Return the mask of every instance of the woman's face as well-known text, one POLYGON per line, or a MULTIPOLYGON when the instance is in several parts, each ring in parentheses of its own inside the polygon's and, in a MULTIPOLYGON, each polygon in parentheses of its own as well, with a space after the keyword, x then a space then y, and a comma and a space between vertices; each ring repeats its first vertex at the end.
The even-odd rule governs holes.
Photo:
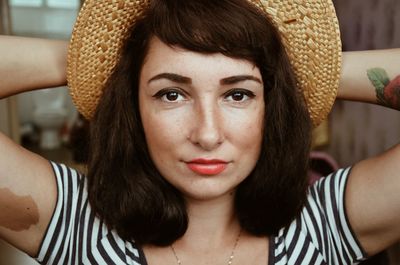
POLYGON ((169 47, 156 38, 153 38, 141 72, 139 88, 139 98, 140 112, 150 156, 163 177, 180 191, 186 199, 205 200, 228 196, 251 173, 259 157, 264 116, 264 106, 262 77, 258 68, 246 60, 233 59, 220 54, 207 55, 189 51, 176 47, 169 47))

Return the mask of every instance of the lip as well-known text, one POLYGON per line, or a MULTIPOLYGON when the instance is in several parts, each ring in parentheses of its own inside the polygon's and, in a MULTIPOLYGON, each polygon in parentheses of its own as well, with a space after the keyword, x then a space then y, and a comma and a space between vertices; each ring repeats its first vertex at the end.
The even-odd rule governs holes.
POLYGON ((203 175, 209 175, 207 176, 217 175, 224 171, 227 168, 228 162, 222 160, 216 159, 205 159, 201 158, 199 159, 195 159, 190 161, 186 163, 189 169, 198 174, 203 175))

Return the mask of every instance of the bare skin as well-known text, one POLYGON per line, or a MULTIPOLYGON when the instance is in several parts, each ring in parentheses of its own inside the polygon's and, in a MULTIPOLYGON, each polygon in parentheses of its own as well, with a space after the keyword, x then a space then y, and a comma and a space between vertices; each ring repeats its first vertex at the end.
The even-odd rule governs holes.
POLYGON ((377 103, 383 106, 395 109, 400 110, 400 74, 393 79, 391 81, 385 69, 381 68, 373 68, 367 70, 368 77, 375 89, 377 103))
MULTIPOLYGON (((360 242, 370 256, 400 240, 400 201, 398 195, 400 191, 400 147, 397 146, 384 154, 357 164, 352 171, 346 192, 346 206, 350 222, 360 242)), ((24 149, 0 133, 0 192, 9 191, 9 196, 3 196, 0 201, 0 208, 12 204, 14 198, 11 194, 30 198, 20 205, 20 209, 31 208, 33 204, 37 205, 38 222, 28 214, 20 216, 20 223, 30 227, 18 232, 8 228, 3 225, 17 217, 15 215, 5 220, 0 228, 0 238, 33 256, 36 254, 53 212, 57 196, 56 185, 53 172, 48 161, 24 149)), ((25 40, 0 37, 0 81, 0 98, 42 87, 58 86, 65 83, 66 54, 67 44, 63 42, 25 40)), ((377 67, 385 69, 391 81, 399 74, 398 62, 400 55, 398 50, 386 51, 351 53, 345 54, 343 72, 338 98, 377 103, 375 88, 368 79, 366 70, 377 67)), ((204 252, 213 250, 204 244, 196 254, 192 240, 207 241, 201 228, 206 220, 204 206, 192 204, 199 218, 191 220, 194 225, 187 240, 178 241, 175 245, 178 254, 183 261, 199 258, 204 252)), ((211 247, 219 246, 221 253, 228 253, 221 258, 228 257, 238 231, 237 223, 232 220, 232 214, 229 207, 224 208, 226 212, 223 217, 214 215, 213 226, 208 228, 217 231, 215 227, 223 227, 211 247), (222 244, 220 240, 228 230, 231 235, 228 240, 222 244)), ((244 234, 238 245, 237 258, 238 264, 248 264, 246 251, 253 249, 256 257, 260 260, 251 264, 266 264, 267 239, 263 238, 248 237, 244 234), (264 253, 259 258, 258 253, 264 253)), ((151 264, 162 264, 156 259, 163 257, 171 264, 177 264, 172 253, 161 255, 167 249, 156 249, 149 247, 145 249, 151 264)))
POLYGON ((366 51, 348 52, 343 53, 343 60, 342 73, 338 93, 338 99, 357 101, 375 104, 379 104, 376 94, 376 89, 368 77, 367 72, 369 69, 378 68, 382 68, 386 71, 387 75, 390 80, 394 79, 399 73, 399 69, 398 65, 400 49, 391 49, 387 50, 366 51))
MULTIPOLYGON (((230 207, 224 209, 218 201, 213 204, 208 206, 199 204, 192 206, 196 214, 191 216, 191 223, 184 237, 175 242, 174 246, 177 255, 183 264, 207 264, 211 265, 218 264, 227 264, 237 238, 240 228, 232 213, 230 207)), ((268 251, 269 246, 267 237, 256 237, 247 233, 242 231, 237 245, 234 252, 233 264, 258 264, 263 265, 268 264, 268 251)), ((176 265, 177 261, 170 247, 160 247, 148 245, 143 248, 149 265, 165 264, 176 265)))
POLYGON ((36 204, 31 196, 21 196, 14 194, 10 189, 4 188, 6 189, 0 189, 0 201, 9 202, 9 204, 0 204, 0 226, 11 230, 16 232, 20 232, 25 230, 29 230, 30 227, 37 224, 39 220, 39 215, 38 208, 36 204))
POLYGON ((399 171, 400 145, 398 145, 378 156, 361 162, 355 165, 350 176, 346 193, 346 207, 349 219, 356 234, 364 249, 367 253, 372 255, 381 251, 399 241, 400 229, 400 205, 399 196, 400 184, 399 171))
POLYGON ((6 241, 32 256, 35 256, 46 230, 54 209, 57 195, 55 179, 54 174, 48 161, 37 155, 22 148, 0 133, 0 144, 2 152, 0 152, 0 209, 11 208, 12 214, 8 215, 1 211, 0 216, 1 221, 0 228, 0 237, 6 241))
POLYGON ((0 98, 7 97, 16 94, 36 89, 66 85, 66 64, 68 43, 64 41, 38 39, 18 37, 0 36, 0 49, 3 63, 0 63, 0 98))

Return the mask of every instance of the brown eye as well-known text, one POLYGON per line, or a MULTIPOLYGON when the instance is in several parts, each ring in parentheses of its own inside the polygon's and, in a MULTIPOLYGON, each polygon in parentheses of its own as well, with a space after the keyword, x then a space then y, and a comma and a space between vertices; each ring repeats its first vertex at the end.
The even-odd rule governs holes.
POLYGON ((245 95, 243 92, 235 92, 231 95, 232 99, 232 100, 237 101, 242 101, 244 99, 245 95))
POLYGON ((179 97, 179 93, 172 91, 174 92, 169 92, 165 94, 165 98, 169 101, 176 101, 179 97))
POLYGON ((157 92, 153 97, 167 103, 180 102, 185 100, 186 98, 183 92, 179 91, 175 89, 171 89, 167 88, 169 89, 163 89, 157 92))
POLYGON ((254 98, 255 96, 253 92, 245 89, 232 89, 225 94, 225 100, 237 103, 247 102, 250 99, 254 98))

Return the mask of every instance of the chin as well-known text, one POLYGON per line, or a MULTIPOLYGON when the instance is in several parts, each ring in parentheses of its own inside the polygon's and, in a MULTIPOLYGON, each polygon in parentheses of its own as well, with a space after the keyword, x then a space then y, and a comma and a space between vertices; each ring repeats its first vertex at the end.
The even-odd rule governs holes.
POLYGON ((234 197, 235 191, 237 186, 231 187, 219 187, 211 186, 201 187, 195 186, 197 187, 192 187, 189 189, 177 189, 181 191, 181 192, 186 200, 207 201, 222 199, 227 199, 232 200, 234 197))

